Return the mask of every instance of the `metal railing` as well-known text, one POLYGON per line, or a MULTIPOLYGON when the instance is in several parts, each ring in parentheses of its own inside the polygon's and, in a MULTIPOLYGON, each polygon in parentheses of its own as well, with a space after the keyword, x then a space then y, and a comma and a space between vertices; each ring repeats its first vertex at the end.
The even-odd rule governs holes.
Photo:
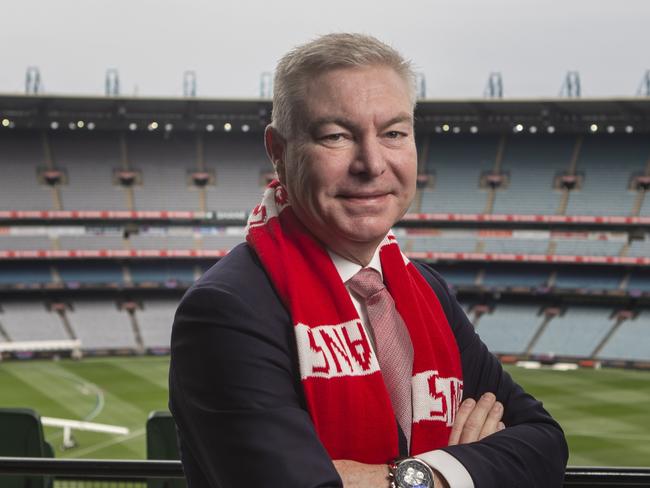
MULTIPOLYGON (((18 475, 32 476, 36 475, 47 476, 56 479, 55 486, 94 486, 85 484, 72 484, 60 485, 59 482, 65 480, 86 482, 92 480, 103 480, 106 487, 146 486, 147 480, 165 480, 169 482, 184 478, 183 470, 180 461, 130 460, 109 460, 67 459, 0 457, 0 487, 3 476, 18 475)), ((594 467, 582 467, 568 466, 563 487, 617 487, 650 488, 650 468, 594 467)))

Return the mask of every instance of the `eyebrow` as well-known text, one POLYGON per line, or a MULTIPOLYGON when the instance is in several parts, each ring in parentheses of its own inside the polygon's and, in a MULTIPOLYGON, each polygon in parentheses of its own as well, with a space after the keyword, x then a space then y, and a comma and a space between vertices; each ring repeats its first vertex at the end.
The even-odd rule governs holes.
MULTIPOLYGON (((327 124, 335 124, 350 129, 354 128, 357 125, 349 119, 342 117, 323 117, 312 122, 308 127, 308 131, 311 133, 320 127, 327 124)), ((408 123, 413 126, 414 120, 413 115, 406 113, 402 113, 390 119, 379 127, 381 131, 393 125, 401 123, 408 123)))

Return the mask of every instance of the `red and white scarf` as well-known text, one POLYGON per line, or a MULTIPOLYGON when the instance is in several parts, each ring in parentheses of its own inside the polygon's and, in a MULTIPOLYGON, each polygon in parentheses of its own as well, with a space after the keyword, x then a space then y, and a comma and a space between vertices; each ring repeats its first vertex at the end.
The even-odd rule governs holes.
MULTIPOLYGON (((390 400, 374 351, 349 295, 328 253, 296 217, 288 201, 286 190, 276 179, 267 187, 262 201, 249 216, 246 239, 258 256, 292 319, 297 345, 302 383, 308 409, 319 437, 332 459, 348 459, 366 463, 385 463, 398 456, 398 429, 390 400)), ((409 332, 414 350, 412 381, 413 422, 411 436, 410 454, 414 455, 446 446, 457 409, 462 399, 462 372, 458 347, 439 301, 425 279, 401 252, 394 236, 390 233, 380 245, 380 258, 384 281, 409 332)))

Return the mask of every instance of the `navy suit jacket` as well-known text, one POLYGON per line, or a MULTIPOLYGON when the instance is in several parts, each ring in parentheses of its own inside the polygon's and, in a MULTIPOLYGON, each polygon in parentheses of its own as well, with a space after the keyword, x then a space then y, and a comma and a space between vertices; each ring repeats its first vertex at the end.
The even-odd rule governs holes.
MULTIPOLYGON (((231 488, 235 487, 284 488, 343 487, 342 483, 312 424, 303 396, 294 335, 289 314, 281 302, 256 255, 246 243, 238 246, 203 275, 185 294, 176 313, 172 334, 170 377, 170 407, 178 427, 182 461, 190 488, 231 488)), ((415 263, 439 299, 455 336, 461 355, 465 398, 477 398, 485 392, 493 391, 505 407, 503 420, 507 428, 478 442, 444 448, 467 468, 476 487, 558 487, 562 485, 568 450, 562 430, 537 400, 522 390, 502 368, 499 362, 487 349, 439 274, 426 264, 415 263)))

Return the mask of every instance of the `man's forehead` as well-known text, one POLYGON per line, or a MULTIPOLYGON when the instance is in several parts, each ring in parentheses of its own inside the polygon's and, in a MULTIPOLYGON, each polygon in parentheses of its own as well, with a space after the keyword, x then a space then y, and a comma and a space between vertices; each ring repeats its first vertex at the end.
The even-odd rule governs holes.
POLYGON ((413 105, 410 98, 409 88, 405 79, 390 67, 378 66, 357 68, 338 68, 321 73, 306 80, 302 99, 297 108, 301 115, 302 128, 310 128, 331 123, 347 126, 359 124, 360 119, 371 119, 375 125, 390 125, 400 123, 413 124, 413 105))

